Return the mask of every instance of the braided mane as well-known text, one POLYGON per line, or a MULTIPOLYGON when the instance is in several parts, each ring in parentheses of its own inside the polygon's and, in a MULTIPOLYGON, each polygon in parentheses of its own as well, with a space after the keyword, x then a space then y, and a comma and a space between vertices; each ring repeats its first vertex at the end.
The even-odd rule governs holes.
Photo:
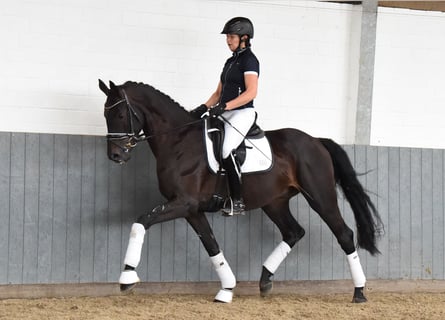
POLYGON ((141 82, 127 81, 122 86, 126 87, 130 87, 132 86, 137 87, 141 87, 145 89, 147 89, 154 92, 159 95, 169 100, 172 104, 186 112, 188 112, 187 110, 176 101, 168 95, 159 90, 152 86, 141 82))

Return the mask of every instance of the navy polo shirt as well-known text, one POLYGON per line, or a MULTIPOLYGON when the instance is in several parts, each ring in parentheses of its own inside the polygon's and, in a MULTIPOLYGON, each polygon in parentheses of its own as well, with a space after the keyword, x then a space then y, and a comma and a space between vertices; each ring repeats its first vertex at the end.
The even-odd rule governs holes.
MULTIPOLYGON (((259 75, 259 61, 253 53, 250 48, 247 48, 239 52, 234 52, 232 56, 226 62, 221 75, 222 91, 220 101, 225 103, 236 98, 237 97, 246 90, 244 79, 244 74, 253 73, 259 75)), ((253 100, 246 104, 236 109, 242 109, 248 107, 253 107, 253 100)))

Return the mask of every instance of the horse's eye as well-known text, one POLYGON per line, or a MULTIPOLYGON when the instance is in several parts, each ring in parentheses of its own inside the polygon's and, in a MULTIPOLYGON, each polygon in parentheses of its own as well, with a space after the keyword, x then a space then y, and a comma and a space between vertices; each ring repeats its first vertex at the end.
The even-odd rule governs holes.
POLYGON ((121 112, 119 112, 118 117, 120 119, 124 119, 124 114, 121 112))

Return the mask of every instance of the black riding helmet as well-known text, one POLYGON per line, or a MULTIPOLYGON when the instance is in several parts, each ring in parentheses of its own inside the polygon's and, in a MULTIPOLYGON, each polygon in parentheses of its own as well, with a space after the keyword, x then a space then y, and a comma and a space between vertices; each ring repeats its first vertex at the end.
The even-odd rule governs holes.
POLYGON ((253 38, 254 34, 254 30, 252 22, 247 18, 243 17, 236 17, 231 19, 225 24, 225 25, 221 33, 222 34, 235 34, 240 36, 246 35, 251 39, 253 38))

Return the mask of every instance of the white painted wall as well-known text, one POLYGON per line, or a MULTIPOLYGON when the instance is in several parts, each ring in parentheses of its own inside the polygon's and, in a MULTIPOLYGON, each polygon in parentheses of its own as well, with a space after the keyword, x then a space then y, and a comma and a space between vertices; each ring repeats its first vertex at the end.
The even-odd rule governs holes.
POLYGON ((256 27, 253 48, 261 63, 260 90, 256 103, 262 128, 298 127, 314 135, 329 136, 339 141, 352 143, 349 137, 354 135, 347 123, 354 117, 361 9, 353 6, 299 1, 240 1, 170 0, 159 1, 71 0, 22 0, 12 1, 0 0, 0 84, 2 95, 0 102, 0 131, 9 131, 103 135, 106 131, 102 110, 104 98, 97 85, 97 78, 121 83, 127 80, 141 81, 153 85, 190 109, 205 101, 216 87, 223 64, 231 54, 225 43, 225 37, 219 34, 225 22, 233 16, 244 15, 252 19, 256 27))
POLYGON ((445 13, 439 12, 430 12, 401 9, 380 8, 378 13, 375 68, 371 138, 371 143, 375 145, 438 148, 445 149, 445 13))
MULTIPOLYGON (((316 136, 326 136, 347 144, 354 143, 361 13, 361 6, 292 0, 274 1, 163 0, 158 1, 136 0, 123 1, 111 0, 22 0, 12 1, 0 0, 0 113, 0 131, 104 135, 106 130, 102 112, 104 97, 97 87, 97 78, 121 83, 127 80, 141 81, 153 85, 190 109, 205 101, 215 88, 223 63, 230 53, 220 32, 225 21, 234 16, 245 15, 252 19, 256 26, 253 48, 261 63, 260 90, 255 104, 260 115, 259 123, 264 128, 296 127, 316 136)), ((442 89, 445 75, 445 19, 443 13, 380 8, 378 20, 371 143, 375 145, 388 145, 445 148, 445 128, 443 124, 445 90, 442 89)))

